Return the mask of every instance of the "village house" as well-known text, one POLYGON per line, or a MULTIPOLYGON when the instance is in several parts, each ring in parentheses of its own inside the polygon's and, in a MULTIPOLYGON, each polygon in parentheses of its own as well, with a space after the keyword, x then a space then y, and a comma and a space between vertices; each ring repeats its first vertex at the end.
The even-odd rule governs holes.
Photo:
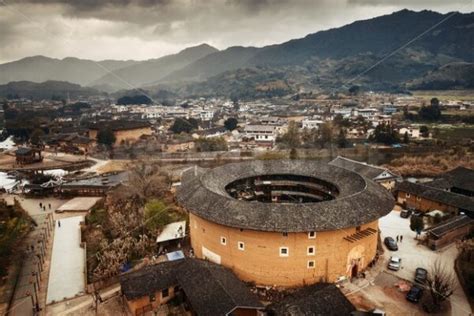
POLYGON ((324 122, 325 121, 314 119, 309 119, 307 118, 302 121, 302 128, 305 129, 305 128, 310 129, 319 129, 319 126, 323 124, 324 122))
POLYGON ((43 160, 43 156, 41 154, 41 150, 36 148, 24 147, 19 147, 15 152, 16 162, 17 164, 22 165, 31 164, 35 163, 40 162, 43 160))
POLYGON ((203 260, 187 258, 174 261, 169 261, 146 267, 139 270, 120 275, 120 285, 124 300, 130 312, 134 315, 142 315, 156 310, 171 300, 178 302, 192 315, 215 316, 227 315, 244 316, 260 315, 259 311, 263 311, 264 307, 242 282, 228 269, 222 266, 203 260))
POLYGON ((428 212, 434 210, 439 210, 447 213, 456 214, 463 212, 470 216, 474 216, 474 170, 462 167, 458 167, 439 176, 435 180, 423 184, 407 182, 407 181, 398 184, 396 190, 397 198, 397 202, 408 207, 412 207, 424 212, 428 212))
POLYGON ((438 210, 452 214, 457 214, 460 212, 464 212, 468 214, 474 215, 474 198, 430 186, 426 183, 422 184, 405 181, 398 184, 395 189, 397 200, 399 204, 409 208, 413 208, 423 212, 429 212, 434 210, 438 210))
POLYGON ((277 133, 276 126, 272 125, 265 125, 259 124, 261 125, 245 125, 243 132, 243 137, 255 140, 255 142, 263 144, 271 147, 276 139, 277 133))
POLYGON ((395 187, 396 181, 401 177, 387 169, 382 167, 372 165, 347 158, 340 156, 338 156, 328 164, 343 168, 360 174, 365 177, 366 177, 383 186, 389 190, 391 190, 395 187))
POLYGON ((428 243, 428 247, 433 250, 436 250, 451 243, 457 239, 461 239, 472 231, 474 227, 474 219, 471 218, 465 215, 459 215, 445 221, 427 230, 426 232, 428 243))

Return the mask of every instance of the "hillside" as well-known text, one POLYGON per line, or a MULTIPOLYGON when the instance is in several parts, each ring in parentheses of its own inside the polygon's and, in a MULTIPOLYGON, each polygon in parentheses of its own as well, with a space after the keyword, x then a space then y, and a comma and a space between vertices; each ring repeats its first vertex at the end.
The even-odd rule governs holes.
MULTIPOLYGON (((277 71, 290 68, 299 72, 297 77, 306 78, 307 82, 295 82, 295 84, 306 84, 313 81, 312 87, 323 86, 333 88, 340 87, 387 55, 432 27, 448 16, 429 11, 416 12, 404 10, 389 15, 377 17, 369 20, 359 21, 342 27, 316 33, 281 44, 258 48, 233 47, 207 56, 163 78, 160 83, 198 80, 203 81, 225 72, 245 68, 265 67, 277 71)), ((357 83, 372 89, 391 89, 408 80, 419 77, 429 71, 437 68, 446 63, 465 61, 474 62, 474 14, 463 14, 459 13, 432 29, 410 45, 398 52, 366 74, 358 79, 357 83)))
POLYGON ((94 81, 89 85, 100 87, 104 90, 108 85, 110 90, 130 89, 130 85, 136 87, 140 87, 154 82, 163 78, 169 74, 182 68, 212 53, 218 52, 217 49, 206 44, 188 48, 176 54, 162 57, 161 58, 148 60, 118 69, 94 81))
POLYGON ((5 85, 0 85, 0 97, 9 98, 27 98, 37 100, 56 98, 57 99, 66 99, 68 96, 72 99, 79 99, 82 97, 87 97, 101 94, 102 93, 93 88, 81 87, 80 85, 59 81, 47 81, 42 83, 38 83, 26 81, 20 81, 16 82, 11 82, 5 85))
POLYGON ((0 65, 0 84, 4 84, 14 81, 23 81, 42 82, 50 80, 61 81, 65 81, 82 85, 85 85, 99 78, 107 73, 107 70, 116 70, 120 68, 132 65, 138 63, 135 61, 128 61, 106 60, 97 62, 90 60, 81 59, 70 57, 62 59, 57 59, 40 56, 32 56, 16 61, 0 65))
POLYGON ((16 80, 27 80, 37 82, 48 80, 61 80, 90 86, 109 93, 141 86, 153 93, 159 91, 183 96, 205 94, 241 95, 245 96, 260 95, 263 86, 277 86, 285 91, 314 90, 346 90, 351 85, 356 84, 367 90, 401 91, 409 87, 424 89, 450 87, 472 87, 471 72, 474 56, 474 13, 464 14, 442 14, 426 10, 418 12, 403 10, 391 14, 352 23, 345 26, 315 33, 280 44, 261 47, 231 47, 220 51, 206 44, 186 49, 176 54, 140 62, 130 61, 102 61, 98 63, 112 70, 114 74, 108 73, 94 62, 72 58, 60 60, 38 56, 0 65, 0 83, 16 80), (270 83, 277 80, 278 84, 270 83))
POLYGON ((423 77, 410 81, 407 86, 411 89, 418 90, 436 90, 459 89, 474 89, 474 63, 458 62, 460 63, 452 63, 445 65, 427 73, 423 77))

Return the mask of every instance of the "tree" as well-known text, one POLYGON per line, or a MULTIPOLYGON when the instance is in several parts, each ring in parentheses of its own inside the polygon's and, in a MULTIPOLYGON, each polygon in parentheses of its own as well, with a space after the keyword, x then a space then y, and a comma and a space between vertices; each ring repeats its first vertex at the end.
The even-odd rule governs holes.
POLYGON ((112 148, 116 141, 116 138, 113 132, 110 128, 102 128, 104 129, 100 129, 97 134, 97 142, 109 148, 112 148))
POLYGON ((415 232, 416 232, 416 238, 419 236, 424 228, 424 223, 423 218, 422 216, 418 216, 412 215, 410 218, 410 229, 415 232))
POLYGON ((409 136, 407 130, 404 134, 403 141, 403 143, 408 144, 409 142, 409 136))
POLYGON ((151 233, 155 233, 160 230, 166 225, 172 222, 172 218, 169 213, 167 205, 161 200, 152 200, 145 205, 145 210, 144 215, 145 225, 151 233))
POLYGON ((373 134, 369 136, 369 140, 373 142, 382 143, 388 145, 394 144, 399 142, 399 137, 397 132, 393 129, 391 125, 387 124, 380 124, 376 126, 376 127, 373 134))
POLYGON ((41 137, 44 136, 44 131, 38 128, 37 128, 31 133, 30 138, 30 143, 34 145, 40 145, 41 143, 41 137))
POLYGON ((331 122, 329 122, 327 121, 320 125, 320 129, 319 131, 320 135, 319 140, 321 148, 325 147, 326 145, 331 143, 333 139, 333 134, 332 126, 331 122))
POLYGON ((422 137, 426 138, 429 137, 429 128, 425 125, 424 125, 420 127, 420 132, 422 137))
POLYGON ((429 270, 425 286, 428 288, 431 295, 431 305, 425 304, 424 306, 426 310, 430 313, 436 313, 440 311, 442 306, 442 303, 448 299, 454 292, 456 285, 456 278, 453 272, 449 269, 442 263, 440 259, 436 259, 429 270))
POLYGON ((441 117, 441 112, 439 100, 436 98, 432 98, 429 106, 422 106, 419 111, 418 113, 419 117, 423 120, 432 121, 436 121, 440 119, 441 117))
POLYGON ((197 128, 194 123, 198 121, 194 120, 191 123, 191 119, 189 120, 188 120, 181 118, 176 118, 173 124, 170 128, 171 131, 176 134, 183 133, 190 133, 193 129, 197 128))
POLYGON ((295 148, 300 146, 301 144, 299 129, 296 122, 292 121, 289 122, 289 123, 287 132, 281 136, 278 140, 280 142, 289 148, 295 148))
POLYGON ((337 139, 337 143, 339 148, 345 148, 347 146, 347 142, 345 130, 342 128, 341 128, 338 135, 337 139))
POLYGON ((296 148, 291 148, 290 152, 289 153, 289 158, 293 160, 298 158, 298 154, 296 148))
POLYGON ((236 118, 230 117, 232 118, 229 118, 224 122, 224 126, 226 129, 231 131, 237 128, 238 124, 238 120, 236 118))

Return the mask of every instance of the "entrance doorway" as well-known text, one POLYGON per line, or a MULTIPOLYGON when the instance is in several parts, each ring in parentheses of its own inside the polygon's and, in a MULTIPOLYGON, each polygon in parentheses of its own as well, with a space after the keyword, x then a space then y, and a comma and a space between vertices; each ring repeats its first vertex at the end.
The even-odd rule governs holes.
POLYGON ((358 264, 354 264, 351 270, 351 278, 357 277, 358 273, 358 264))

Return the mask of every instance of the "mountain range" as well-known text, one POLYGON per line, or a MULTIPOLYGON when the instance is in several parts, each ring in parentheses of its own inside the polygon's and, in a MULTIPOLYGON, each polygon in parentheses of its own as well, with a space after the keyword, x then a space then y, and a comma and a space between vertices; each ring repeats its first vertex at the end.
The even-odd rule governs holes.
POLYGON ((352 23, 345 26, 315 33, 280 44, 261 47, 231 47, 220 51, 206 44, 188 48, 176 54, 144 61, 93 61, 74 58, 54 59, 38 56, 0 65, 0 84, 21 80, 40 82, 48 80, 63 80, 109 92, 143 87, 152 95, 165 90, 182 95, 234 95, 239 97, 269 96, 304 90, 345 89, 354 84, 360 85, 369 90, 397 90, 416 87, 429 88, 430 84, 420 85, 423 81, 427 84, 435 75, 437 82, 449 75, 453 87, 462 88, 471 81, 456 77, 467 75, 474 61, 474 14, 451 13, 443 14, 426 10, 418 12, 403 10, 391 14, 352 23))

